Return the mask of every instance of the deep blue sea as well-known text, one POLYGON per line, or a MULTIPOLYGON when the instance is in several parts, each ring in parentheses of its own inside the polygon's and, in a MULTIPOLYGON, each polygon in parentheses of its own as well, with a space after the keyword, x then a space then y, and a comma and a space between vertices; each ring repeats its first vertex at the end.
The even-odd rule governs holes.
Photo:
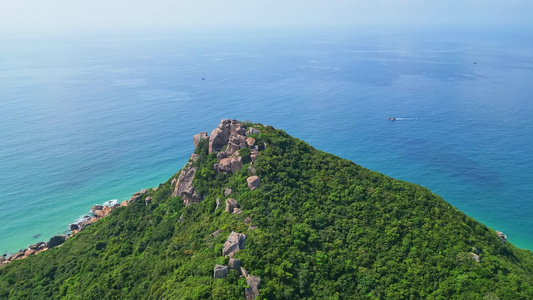
POLYGON ((533 249, 533 36, 530 31, 458 30, 390 31, 352 28, 331 30, 179 32, 170 31, 41 38, 4 38, 0 50, 0 182, 2 189, 0 200, 0 253, 10 253, 65 231, 70 223, 89 211, 91 206, 113 199, 126 200, 136 191, 163 183, 184 165, 193 150, 192 136, 201 131, 212 131, 223 117, 259 122, 279 128, 319 149, 344 157, 373 170, 427 187, 464 212, 496 230, 504 232, 512 243, 522 248, 533 249))

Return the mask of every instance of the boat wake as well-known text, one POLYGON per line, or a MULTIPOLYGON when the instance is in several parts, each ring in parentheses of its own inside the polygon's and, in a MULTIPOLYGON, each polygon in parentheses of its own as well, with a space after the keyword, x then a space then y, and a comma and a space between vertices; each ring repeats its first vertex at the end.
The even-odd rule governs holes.
POLYGON ((402 121, 409 120, 416 120, 419 118, 403 117, 390 117, 388 118, 387 119, 387 120, 394 121, 399 121, 404 120, 402 121))

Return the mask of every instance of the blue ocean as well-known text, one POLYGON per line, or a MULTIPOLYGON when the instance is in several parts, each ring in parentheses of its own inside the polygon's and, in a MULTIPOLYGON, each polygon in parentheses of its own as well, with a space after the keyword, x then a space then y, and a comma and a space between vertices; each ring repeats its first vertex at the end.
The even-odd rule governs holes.
POLYGON ((156 187, 178 171, 186 162, 194 147, 192 137, 197 132, 213 130, 223 118, 261 122, 281 129, 321 150, 330 152, 387 175, 427 187, 470 216, 507 235, 509 241, 521 248, 533 249, 533 35, 527 31, 483 30, 368 30, 352 29, 195 31, 172 31, 87 34, 61 37, 12 37, 4 39, 0 52, 0 179, 3 191, 0 200, 0 253, 11 253, 66 231, 70 223, 88 212, 91 206, 113 199, 124 200, 142 188, 156 187))

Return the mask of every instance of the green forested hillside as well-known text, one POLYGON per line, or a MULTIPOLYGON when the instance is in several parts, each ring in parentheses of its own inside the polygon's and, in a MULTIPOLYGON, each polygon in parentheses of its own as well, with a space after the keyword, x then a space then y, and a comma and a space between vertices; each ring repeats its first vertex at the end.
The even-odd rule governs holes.
POLYGON ((213 279, 214 265, 228 265, 229 258, 221 256, 224 243, 232 231, 246 234, 246 246, 234 255, 249 273, 261 278, 258 299, 533 299, 533 254, 529 251, 519 249, 498 237, 497 233, 464 214, 427 189, 368 170, 352 162, 318 150, 280 130, 257 124, 241 124, 261 131, 250 135, 260 147, 253 167, 248 167, 251 152, 247 147, 239 150, 244 166, 234 174, 215 171, 213 167, 219 160, 215 152, 209 154, 209 139, 202 139, 194 152, 200 156, 190 166, 196 168, 193 185, 203 201, 186 207, 181 197, 172 197, 177 173, 155 190, 151 190, 138 201, 115 209, 107 216, 66 241, 63 245, 12 263, 0 268, 0 298, 25 299, 245 299, 246 279, 236 270, 231 270, 226 278, 213 279), (224 211, 226 198, 238 200, 242 214, 231 214, 224 211), (247 178, 254 174, 260 177, 260 186, 252 191, 247 184, 247 178), (219 208, 215 210, 217 197, 222 200, 219 208), (210 234, 219 229, 223 232, 215 237, 210 234), (227 196, 223 195, 227 188, 233 191, 227 196), (153 197, 147 205, 143 199, 153 197))

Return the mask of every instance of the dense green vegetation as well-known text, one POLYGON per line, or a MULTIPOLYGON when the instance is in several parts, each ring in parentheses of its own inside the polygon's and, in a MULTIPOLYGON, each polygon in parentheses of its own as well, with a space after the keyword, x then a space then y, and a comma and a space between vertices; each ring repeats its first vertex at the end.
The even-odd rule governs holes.
MULTIPOLYGON (((245 179, 252 173, 245 167, 234 175, 214 174, 213 164, 217 162, 216 154, 208 154, 206 139, 194 151, 201 156, 195 163, 197 167, 194 184, 198 193, 206 196, 202 203, 185 207, 179 197, 171 197, 171 179, 143 197, 153 196, 152 204, 146 205, 142 199, 128 206, 115 209, 110 215, 68 240, 61 246, 10 264, 0 269, 0 298, 27 299, 244 299, 245 280, 233 269, 225 279, 213 279, 213 267, 217 264, 227 264, 227 258, 221 257, 222 245, 231 231, 247 234, 246 247, 235 255, 252 275, 261 277, 260 299, 533 299, 533 254, 501 241, 495 232, 459 211, 425 188, 387 177, 330 154, 316 150, 304 142, 273 128, 253 125, 262 132, 254 136, 261 146, 266 143, 254 165, 256 174, 261 178, 261 187, 250 192, 245 179), (224 212, 224 206, 215 211, 217 197, 223 200, 225 188, 233 189, 231 197, 238 200, 243 213, 231 215, 224 212), (242 220, 249 216, 257 229, 249 230, 242 220), (476 262, 471 255, 474 246, 480 252, 481 262, 476 262), (223 233, 214 238, 209 235, 218 229, 224 229, 223 233)), ((249 162, 250 150, 241 150, 241 155, 249 162)))

